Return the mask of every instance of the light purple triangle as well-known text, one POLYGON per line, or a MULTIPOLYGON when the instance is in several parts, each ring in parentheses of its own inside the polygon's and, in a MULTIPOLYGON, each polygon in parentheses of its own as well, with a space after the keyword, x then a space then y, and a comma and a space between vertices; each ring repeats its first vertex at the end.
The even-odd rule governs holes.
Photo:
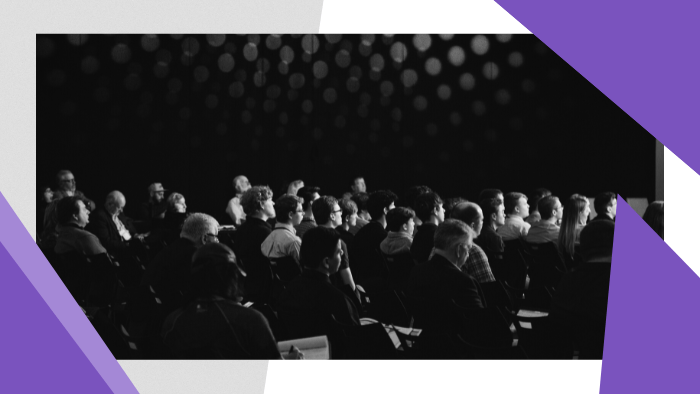
POLYGON ((0 192, 0 244, 0 297, 5 305, 0 326, 0 335, 5 343, 0 358, 2 362, 2 378, 0 382, 0 392, 12 392, 137 393, 135 388, 76 303, 0 192))
POLYGON ((622 198, 618 197, 618 203, 613 257, 608 304, 601 384, 601 393, 696 393, 700 391, 696 375, 700 366, 696 358, 700 352, 698 303, 700 299, 700 279, 640 217, 622 198))
POLYGON ((698 40, 698 16, 700 12, 700 1, 672 0, 661 2, 626 0, 588 0, 584 1, 538 0, 495 0, 502 7, 662 143, 698 173, 700 173, 700 155, 695 154, 700 142, 700 136, 696 113, 700 107, 698 96, 700 89, 700 55, 698 40))

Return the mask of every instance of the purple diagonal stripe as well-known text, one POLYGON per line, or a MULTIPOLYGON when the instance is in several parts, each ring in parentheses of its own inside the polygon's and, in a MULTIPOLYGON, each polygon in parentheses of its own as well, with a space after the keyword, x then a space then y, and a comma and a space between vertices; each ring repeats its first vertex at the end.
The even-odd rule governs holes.
POLYGON ((697 113, 700 106, 698 95, 700 84, 697 18, 700 13, 700 2, 684 0, 657 2, 626 0, 588 0, 584 1, 538 0, 495 0, 501 6, 661 142, 698 173, 700 173, 700 155, 695 154, 700 141, 697 113))
POLYGON ((623 199, 618 197, 618 203, 613 258, 608 305, 601 385, 601 394, 626 392, 633 393, 685 393, 698 392, 696 373, 698 369, 697 356, 700 352, 700 343, 697 332, 700 325, 700 316, 697 305, 700 298, 700 279, 639 216, 623 199))
POLYGON ((0 242, 4 246, 0 253, 0 271, 2 298, 9 309, 9 314, 3 314, 0 332, 9 350, 2 350, 3 377, 0 381, 0 392, 81 392, 99 393, 106 392, 125 393, 138 393, 133 385, 84 315, 5 199, 0 192, 0 242))

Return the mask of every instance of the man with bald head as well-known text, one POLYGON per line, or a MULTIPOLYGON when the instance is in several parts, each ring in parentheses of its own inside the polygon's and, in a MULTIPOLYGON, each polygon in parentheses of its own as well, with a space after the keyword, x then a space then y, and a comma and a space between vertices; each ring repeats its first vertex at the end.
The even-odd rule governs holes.
POLYGON ((109 193, 106 198, 104 205, 95 211, 92 216, 89 224, 86 229, 96 235, 102 244, 107 250, 111 254, 119 256, 129 249, 130 245, 135 245, 141 242, 144 238, 144 234, 137 234, 132 220, 124 215, 123 212, 126 202, 125 196, 120 192, 115 190, 109 193))
MULTIPOLYGON (((486 254, 480 246, 474 243, 469 250, 469 256, 462 270, 474 278, 480 283, 494 282, 495 278, 491 270, 486 254)), ((482 210, 479 205, 471 202, 461 202, 452 209, 451 217, 462 221, 474 231, 475 238, 480 235, 483 227, 484 217, 482 210)))
POLYGON ((243 175, 239 175, 234 178, 233 183, 236 194, 228 203, 226 210, 226 212, 233 222, 236 227, 240 226, 244 221, 245 223, 246 216, 240 200, 243 194, 252 187, 247 177, 243 175))

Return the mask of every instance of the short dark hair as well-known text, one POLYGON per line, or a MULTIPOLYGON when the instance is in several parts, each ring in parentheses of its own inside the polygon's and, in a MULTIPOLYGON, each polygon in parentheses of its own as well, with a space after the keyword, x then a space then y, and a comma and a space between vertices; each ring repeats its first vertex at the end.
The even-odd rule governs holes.
POLYGON ((312 207, 312 211, 315 220, 317 224, 325 224, 330 220, 330 216, 333 210, 335 204, 339 203, 336 198, 332 196, 322 196, 313 202, 312 207))
POLYGON ((79 214, 80 210, 78 203, 78 201, 84 201, 81 197, 73 196, 65 197, 61 199, 56 202, 56 213, 57 223, 62 225, 67 224, 71 220, 73 215, 79 214))
POLYGON ((403 207, 396 207, 388 212, 386 215, 386 219, 387 225, 386 229, 389 231, 396 232, 400 231, 402 226, 408 222, 411 219, 415 217, 415 212, 411 208, 403 207))
POLYGON ((604 192, 599 194, 595 197, 594 204, 594 208, 598 216, 605 213, 608 206, 612 205, 613 201, 616 197, 616 194, 612 192, 604 192))
POLYGON ((305 211, 309 209, 314 200, 313 195, 320 192, 320 188, 315 186, 306 186, 299 189, 296 196, 302 197, 304 201, 302 207, 305 211))
POLYGON ((643 220, 664 240, 664 201, 653 201, 647 208, 643 216, 643 220))
POLYGON ((492 198, 498 198, 498 195, 502 195, 503 193, 501 190, 497 189, 485 189, 480 192, 478 200, 481 201, 492 198))
POLYGON ((350 199, 346 198, 339 200, 338 203, 343 212, 342 213, 342 219, 344 223, 346 221, 346 217, 353 214, 358 212, 358 208, 356 203, 350 199))
POLYGON ((538 188, 532 193, 528 199, 528 200, 535 209, 539 211, 539 209, 538 202, 543 198, 552 195, 551 191, 545 188, 538 188))
POLYGON ((517 192, 510 192, 505 195, 504 198, 505 213, 508 214, 512 213, 517 205, 519 200, 522 198, 525 198, 527 202, 527 197, 525 194, 517 192))
POLYGON ((367 204, 369 197, 368 193, 364 192, 359 192, 352 194, 351 199, 351 200, 355 202, 358 208, 358 211, 366 211, 367 209, 367 204))
POLYGON ((371 193, 367 202, 367 210, 371 217, 375 221, 385 215, 384 209, 387 208, 399 198, 394 193, 389 190, 380 190, 371 193))
POLYGON ((555 207, 557 202, 559 202, 559 197, 550 195, 545 197, 541 198, 537 204, 539 212, 541 216, 541 219, 546 220, 552 218, 552 212, 555 207))
POLYGON ((328 257, 332 257, 341 235, 335 230, 330 228, 318 226, 310 229, 304 233, 300 251, 300 259, 303 266, 310 269, 315 269, 320 266, 324 258, 328 257))
POLYGON ((433 192, 429 192, 420 195, 416 198, 415 205, 415 210, 416 214, 420 220, 424 222, 429 220, 431 213, 432 215, 433 210, 439 207, 439 205, 443 204, 443 201, 437 193, 433 192))
POLYGON ((460 220, 470 226, 475 220, 478 215, 479 211, 479 207, 477 204, 469 202, 462 202, 454 207, 452 211, 452 215, 449 217, 460 220))
POLYGON ((445 217, 447 218, 452 217, 452 212, 455 207, 460 204, 464 202, 468 202, 468 200, 464 198, 460 197, 453 197, 449 198, 446 198, 444 202, 443 207, 445 210, 445 217))
POLYGON ((191 280, 192 288, 194 295, 201 296, 216 295, 235 300, 241 294, 241 276, 245 276, 242 270, 237 266, 235 254, 229 247, 221 243, 210 243, 202 246, 195 252, 192 259, 191 280))
POLYGON ((485 223, 491 223, 492 220, 491 217, 493 214, 497 214, 499 206, 503 205, 503 201, 498 198, 487 198, 489 199, 482 200, 479 204, 483 212, 484 218, 485 223))
POLYGON ((404 199, 404 204, 409 207, 415 209, 415 201, 418 196, 425 193, 432 192, 432 191, 428 186, 424 185, 417 185, 409 188, 406 193, 404 199))
POLYGON ((303 204, 304 199, 300 197, 293 195, 288 194, 284 194, 276 201, 275 205, 276 217, 276 221, 280 223, 286 223, 289 219, 289 213, 295 214, 296 210, 298 204, 303 204))
POLYGON ((267 186, 258 185, 252 187, 245 192, 243 194, 240 199, 240 202, 244 210, 247 215, 251 214, 262 209, 260 203, 261 203, 273 197, 273 193, 271 189, 267 186))
POLYGON ((472 241, 475 236, 474 230, 461 220, 453 219, 447 219, 437 227, 434 237, 434 248, 442 250, 446 250, 455 244, 458 240, 467 234, 472 241))

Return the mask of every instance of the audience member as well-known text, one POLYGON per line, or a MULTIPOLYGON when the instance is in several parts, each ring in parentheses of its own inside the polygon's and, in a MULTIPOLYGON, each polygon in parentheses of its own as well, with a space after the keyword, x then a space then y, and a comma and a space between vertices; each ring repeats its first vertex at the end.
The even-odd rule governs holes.
POLYGON ((529 216, 524 220, 529 223, 533 224, 541 220, 541 216, 538 204, 541 199, 548 196, 552 194, 550 190, 543 188, 537 188, 527 201, 532 205, 529 216))
POLYGON ((358 210, 356 224, 350 227, 348 231, 354 235, 371 220, 371 216, 367 209, 367 203, 369 199, 369 195, 366 193, 354 193, 351 197, 352 201, 356 203, 358 210))
POLYGON ((496 198, 502 200, 500 201, 504 201, 504 197, 502 191, 498 189, 484 189, 480 192, 479 197, 478 196, 479 201, 483 201, 487 199, 496 198))
POLYGON ((452 209, 459 204, 464 202, 468 202, 468 200, 461 197, 453 197, 445 199, 443 206, 445 211, 445 217, 447 218, 452 217, 452 209))
POLYGON ((497 229, 498 234, 506 241, 524 238, 527 234, 532 224, 523 221, 529 214, 529 206, 527 202, 528 200, 524 194, 516 192, 512 192, 505 195, 505 199, 504 201, 506 217, 505 224, 497 229))
MULTIPOLYGON (((495 282, 495 278, 491 270, 487 256, 482 248, 474 242, 469 251, 469 256, 466 263, 460 268, 480 283, 495 282)), ((462 202, 454 207, 451 218, 457 219, 462 221, 474 231, 474 238, 478 237, 482 230, 484 222, 484 216, 481 208, 477 204, 469 202, 462 202)))
POLYGON ((145 234, 137 234, 130 218, 126 217, 123 213, 126 202, 124 195, 118 191, 112 191, 107 195, 104 206, 98 209, 94 212, 92 222, 87 226, 87 230, 95 234, 109 253, 118 256, 123 255, 130 247, 130 242, 133 239, 140 242, 144 239, 145 234))
POLYGON ((572 338, 577 345, 580 359, 602 359, 603 353, 612 255, 615 225, 613 221, 602 220, 589 223, 581 232, 581 252, 584 263, 577 268, 565 274, 552 298, 549 318, 555 329, 561 330, 572 338))
POLYGON ((416 208, 416 214, 423 223, 416 231, 411 248, 411 252, 415 260, 418 264, 428 261, 434 245, 434 235, 437 228, 445 219, 445 213, 442 200, 436 192, 423 193, 417 197, 415 202, 416 208))
POLYGON ((434 238, 435 252, 430 260, 424 264, 418 264, 413 270, 406 287, 407 294, 416 297, 435 300, 453 300, 458 304, 467 308, 482 308, 486 306, 478 282, 461 269, 469 257, 469 251, 473 245, 474 231, 459 219, 447 219, 437 227, 434 238))
POLYGON ((559 236, 560 228, 557 224, 563 217, 564 209, 558 197, 549 195, 540 199, 538 203, 538 209, 540 217, 539 221, 533 223, 525 239, 529 243, 540 244, 550 242, 557 244, 559 236))
POLYGON ((388 232, 387 237, 380 243, 380 249, 382 253, 389 256, 404 253, 410 253, 410 249, 413 241, 414 225, 414 221, 415 213, 412 209, 403 207, 396 207, 388 212, 386 215, 387 228, 388 232))
POLYGON ((562 217, 558 241, 558 248, 561 255, 567 259, 573 259, 575 254, 575 246, 579 243, 580 233, 586 224, 587 219, 590 213, 590 204, 588 199, 584 196, 578 194, 574 194, 567 200, 562 217))
POLYGON ((296 196, 299 190, 305 186, 303 180, 295 180, 288 185, 287 189, 286 194, 296 196))
POLYGON ((284 258, 291 258, 294 263, 294 267, 279 267, 286 272, 301 272, 300 259, 299 255, 301 244, 301 239, 296 234, 295 226, 301 222, 304 212, 302 208, 303 199, 294 195, 286 194, 277 199, 275 213, 277 222, 274 229, 261 244, 261 248, 262 254, 279 265, 288 265, 288 261, 280 260, 284 258))
MULTIPOLYGON (((432 192, 432 191, 428 186, 422 185, 417 185, 409 188, 405 195, 403 203, 408 207, 416 211, 415 202, 417 197, 422 194, 432 192)), ((418 216, 414 216, 414 230, 415 230, 422 225, 422 222, 418 216)), ((411 235, 415 237, 415 232, 411 235)))
MULTIPOLYGON (((339 206, 338 202, 333 196, 322 196, 312 203, 312 208, 313 214, 318 226, 335 229, 342 224, 342 210, 339 206)), ((355 285, 350 268, 350 263, 348 249, 341 237, 341 249, 343 253, 340 266, 337 273, 340 280, 341 285, 348 285, 354 292, 355 285)))
POLYGON ((149 230, 160 225, 165 216, 167 209, 167 203, 165 197, 165 193, 167 190, 163 187, 161 183, 154 183, 148 186, 149 200, 141 204, 140 209, 140 214, 139 218, 147 224, 149 230))
POLYGON ((351 185, 351 189, 353 194, 358 193, 365 193, 368 191, 367 190, 364 178, 360 176, 357 177, 353 179, 353 184, 351 185))
POLYGON ((610 220, 614 221, 616 217, 617 199, 617 195, 612 192, 604 192, 596 196, 594 202, 594 206, 597 216, 592 220, 610 220))
POLYGON ((356 225, 358 208, 355 202, 348 198, 339 200, 338 203, 342 211, 342 223, 336 229, 347 246, 351 250, 354 246, 354 235, 349 231, 350 227, 356 225))
POLYGON ((643 220, 664 240, 664 201, 653 201, 647 208, 643 216, 643 220))
POLYGON ((57 177, 58 188, 54 194, 54 201, 64 197, 73 196, 81 197, 90 211, 95 210, 96 204, 92 200, 88 198, 80 191, 76 189, 76 181, 72 173, 68 170, 62 170, 57 173, 56 179, 57 177))
POLYGON ((246 219, 246 215, 240 201, 243 194, 252 187, 247 177, 243 175, 238 175, 233 180, 233 184, 236 194, 227 204, 226 212, 233 222, 236 227, 239 227, 246 219))
POLYGON ((162 225, 158 227, 151 242, 161 241, 168 244, 176 240, 179 235, 187 215, 186 211, 187 207, 184 196, 178 193, 171 193, 166 200, 166 213, 162 222, 162 225))
POLYGON ((82 198, 78 196, 70 196, 59 199, 56 205, 56 218, 58 222, 57 229, 58 234, 54 250, 59 255, 71 252, 76 252, 87 256, 106 253, 106 250, 95 235, 83 229, 89 222, 89 218, 90 212, 87 208, 82 198))
POLYGON ((367 207, 372 219, 369 223, 360 229, 355 236, 355 248, 352 252, 356 258, 353 265, 359 283, 369 278, 381 277, 383 262, 379 250, 381 242, 387 237, 386 224, 386 213, 395 208, 395 203, 397 196, 392 192, 388 190, 380 190, 371 193, 367 202, 367 207))
POLYGON ((298 236, 303 239, 303 236, 306 231, 317 226, 312 210, 312 203, 320 197, 320 188, 313 186, 304 187, 299 189, 298 194, 303 200, 304 215, 300 224, 295 226, 298 236))
POLYGON ((49 185, 42 185, 38 190, 36 210, 36 225, 37 243, 41 244, 40 237, 43 232, 44 228, 44 218, 47 207, 51 204, 54 194, 52 190, 49 185))
POLYGON ((480 202, 480 206, 484 217, 484 224, 481 232, 475 241, 481 248, 491 253, 503 253, 504 249, 504 244, 502 238, 497 232, 497 228, 505 224, 505 210, 502 200, 495 198, 489 198, 480 202))

